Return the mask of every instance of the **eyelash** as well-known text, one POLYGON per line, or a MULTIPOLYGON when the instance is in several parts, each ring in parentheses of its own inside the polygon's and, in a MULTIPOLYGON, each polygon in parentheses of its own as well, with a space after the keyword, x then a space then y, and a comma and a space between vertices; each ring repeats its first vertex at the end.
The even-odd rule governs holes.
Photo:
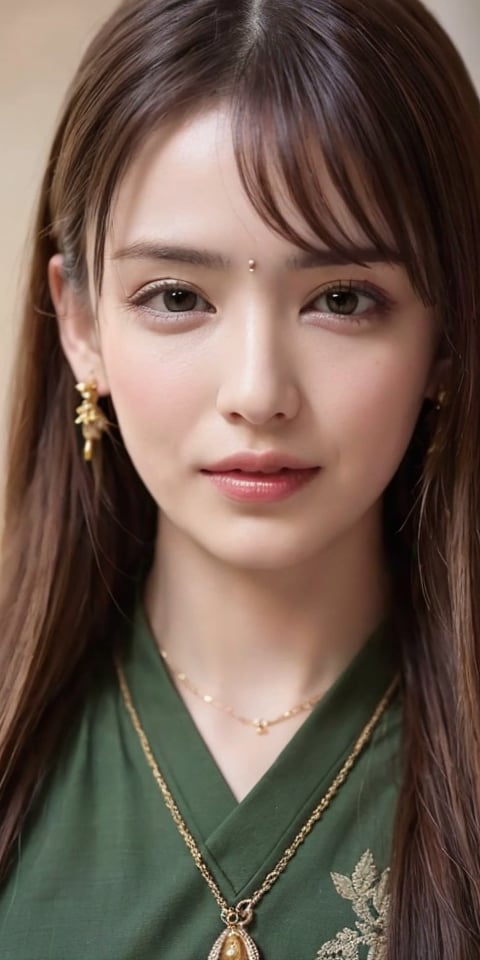
MULTIPOLYGON (((370 284, 362 282, 339 280, 329 284, 318 292, 309 302, 303 310, 320 298, 332 293, 353 293, 371 298, 374 302, 374 307, 363 314, 326 313, 319 310, 313 310, 313 312, 330 318, 336 326, 342 326, 346 322, 353 323, 357 326, 372 322, 372 313, 376 318, 388 314, 393 306, 393 301, 383 293, 370 284)), ((168 279, 153 282, 128 298, 127 305, 133 309, 145 312, 156 318, 160 316, 172 318, 161 323, 174 325, 175 321, 183 320, 199 313, 211 313, 215 312, 213 308, 206 311, 199 310, 181 311, 168 311, 160 312, 148 306, 155 296, 164 292, 175 290, 190 292, 206 303, 209 302, 186 282, 168 279)))
POLYGON ((359 326, 365 323, 370 323, 376 318, 387 315, 393 308, 394 303, 386 294, 379 291, 375 286, 365 282, 349 280, 342 280, 332 282, 318 292, 309 302, 308 306, 320 298, 332 293, 353 293, 360 296, 367 296, 374 302, 373 306, 362 314, 322 313, 322 311, 313 311, 328 317, 339 326, 347 322, 359 326))
MULTIPOLYGON (((128 298, 127 303, 130 307, 137 308, 157 317, 161 315, 159 311, 151 309, 148 305, 153 298, 158 294, 170 291, 180 291, 189 292, 208 303, 208 301, 203 297, 187 283, 174 280, 167 279, 153 282, 128 298)), ((205 311, 166 311, 162 314, 174 318, 183 318, 191 316, 194 313, 199 313, 205 311)), ((210 310, 206 312, 214 312, 210 310)))

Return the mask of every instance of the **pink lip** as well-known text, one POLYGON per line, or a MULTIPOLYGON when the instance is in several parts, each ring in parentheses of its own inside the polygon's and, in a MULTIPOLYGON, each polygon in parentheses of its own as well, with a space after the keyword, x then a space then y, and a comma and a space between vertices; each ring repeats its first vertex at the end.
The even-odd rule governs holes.
POLYGON ((307 484, 316 476, 321 468, 289 455, 270 451, 259 453, 252 451, 244 451, 226 458, 201 471, 223 495, 232 500, 243 502, 275 502, 288 498, 307 484))

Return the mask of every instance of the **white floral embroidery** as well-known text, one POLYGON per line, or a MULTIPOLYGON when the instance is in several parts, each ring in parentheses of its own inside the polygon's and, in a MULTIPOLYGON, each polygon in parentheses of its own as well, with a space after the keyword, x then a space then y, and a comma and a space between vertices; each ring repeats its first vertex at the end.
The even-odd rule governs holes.
POLYGON ((386 931, 390 900, 388 890, 389 868, 379 876, 371 850, 366 850, 353 872, 351 878, 335 873, 330 874, 337 893, 345 899, 351 901, 352 909, 358 918, 355 922, 354 929, 345 928, 337 934, 334 940, 327 942, 317 953, 316 960, 386 960, 386 931), (366 948, 360 952, 361 947, 366 948))

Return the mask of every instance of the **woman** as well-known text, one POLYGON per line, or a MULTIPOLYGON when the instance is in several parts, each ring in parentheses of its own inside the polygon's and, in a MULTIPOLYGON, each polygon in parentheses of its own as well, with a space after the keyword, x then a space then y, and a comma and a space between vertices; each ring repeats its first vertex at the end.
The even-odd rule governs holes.
POLYGON ((2 572, 1 718, 0 941, 2 958, 56 960, 220 960, 356 960, 469 960, 480 955, 479 469, 480 279, 480 108, 472 84, 451 42, 417 0, 137 0, 122 4, 90 45, 70 90, 43 181, 25 314, 13 384, 2 572))

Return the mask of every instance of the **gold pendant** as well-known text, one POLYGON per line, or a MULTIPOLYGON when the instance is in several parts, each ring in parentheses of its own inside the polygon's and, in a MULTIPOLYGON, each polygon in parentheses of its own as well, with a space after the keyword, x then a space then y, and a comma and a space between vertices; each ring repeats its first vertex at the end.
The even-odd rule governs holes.
POLYGON ((245 930, 240 926, 229 926, 218 938, 208 956, 208 960, 261 960, 259 952, 253 940, 245 930))
POLYGON ((257 735, 264 735, 268 733, 268 729, 269 725, 268 721, 263 719, 255 719, 253 722, 257 735))

